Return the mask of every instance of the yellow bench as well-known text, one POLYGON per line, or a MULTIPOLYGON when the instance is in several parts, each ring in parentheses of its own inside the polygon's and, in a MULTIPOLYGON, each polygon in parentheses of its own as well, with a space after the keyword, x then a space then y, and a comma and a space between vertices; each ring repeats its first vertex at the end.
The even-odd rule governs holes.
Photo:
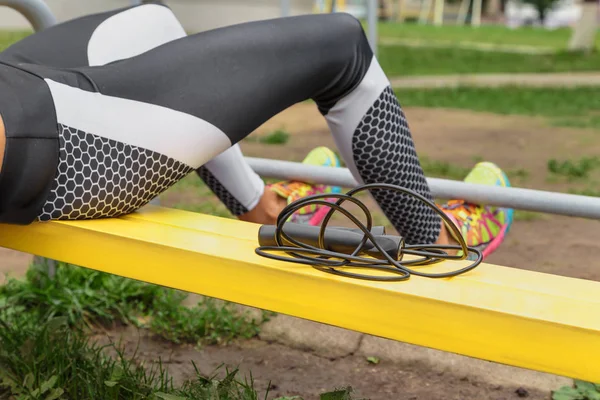
POLYGON ((496 362, 594 382, 600 382, 600 283, 486 264, 462 276, 441 280, 413 277, 406 282, 385 283, 350 279, 323 273, 308 266, 275 261, 256 255, 258 225, 182 211, 148 206, 138 212, 121 218, 87 221, 39 223, 28 226, 0 225, 0 246, 151 283, 209 296, 391 339, 496 362))

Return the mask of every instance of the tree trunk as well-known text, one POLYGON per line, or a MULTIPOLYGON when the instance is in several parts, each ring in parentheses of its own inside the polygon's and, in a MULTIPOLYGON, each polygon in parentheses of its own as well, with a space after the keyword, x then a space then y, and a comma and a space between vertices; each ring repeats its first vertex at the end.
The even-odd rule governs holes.
POLYGON ((547 6, 544 4, 538 4, 537 7, 539 18, 541 24, 544 25, 546 18, 547 10, 547 6))
POLYGON ((586 0, 581 4, 582 12, 580 19, 574 28, 568 47, 569 50, 574 51, 590 51, 594 49, 598 19, 598 10, 599 12, 598 0, 586 0))

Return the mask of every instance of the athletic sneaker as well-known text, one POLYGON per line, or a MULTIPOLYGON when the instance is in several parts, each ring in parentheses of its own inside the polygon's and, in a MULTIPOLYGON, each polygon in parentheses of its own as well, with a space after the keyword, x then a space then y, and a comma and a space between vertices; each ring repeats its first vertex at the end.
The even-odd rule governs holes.
MULTIPOLYGON (((290 181, 285 181, 269 185, 268 187, 282 197, 286 199, 288 204, 294 201, 304 197, 317 194, 334 193, 340 193, 342 188, 335 186, 331 186, 319 184, 309 184, 304 182, 290 181)), ((305 223, 316 226, 320 223, 331 208, 319 205, 308 205, 295 212, 291 217, 290 222, 305 223)), ((338 157, 333 151, 326 147, 322 146, 314 149, 307 155, 303 162, 304 164, 320 166, 340 167, 340 162, 338 157)), ((335 199, 330 200, 335 202, 335 199)))
MULTIPOLYGON (((452 200, 440 207, 453 221, 462 233, 468 246, 476 248, 482 252, 484 259, 496 250, 503 241, 510 229, 513 221, 513 209, 467 203, 463 200, 452 200)), ((468 183, 496 186, 510 187, 510 183, 505 173, 495 164, 488 162, 482 162, 477 164, 464 180, 468 183)))

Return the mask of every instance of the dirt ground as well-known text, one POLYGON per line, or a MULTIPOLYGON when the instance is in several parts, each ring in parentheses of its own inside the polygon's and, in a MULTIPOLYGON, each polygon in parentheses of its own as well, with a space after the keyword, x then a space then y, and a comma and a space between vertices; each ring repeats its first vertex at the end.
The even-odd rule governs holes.
MULTIPOLYGON (((211 346, 200 349, 176 346, 154 338, 134 328, 116 330, 109 333, 111 340, 124 348, 127 356, 135 351, 141 361, 156 362, 160 354, 162 364, 168 368, 176 384, 184 380, 193 378, 194 371, 190 363, 195 363, 203 375, 223 374, 225 365, 239 367, 240 376, 252 376, 255 388, 259 391, 259 398, 263 398, 269 385, 269 400, 284 396, 302 396, 304 400, 317 400, 322 393, 338 388, 351 386, 357 399, 386 400, 506 400, 524 397, 534 400, 548 400, 548 394, 516 387, 504 386, 480 380, 429 371, 426 366, 416 364, 406 365, 386 363, 371 364, 363 357, 350 355, 333 359, 321 357, 312 353, 254 339, 222 347, 211 346)), ((98 335, 98 341, 103 344, 109 343, 104 332, 98 335)))
MULTIPOLYGON (((498 387, 493 384, 493 377, 487 382, 475 382, 459 376, 433 374, 422 365, 371 365, 362 358, 351 356, 331 360, 280 345, 253 340, 224 348, 210 347, 198 350, 161 343, 146 338, 141 341, 140 355, 152 359, 168 359, 169 370, 180 380, 192 371, 188 360, 193 359, 206 374, 221 364, 240 365, 243 371, 251 370, 258 387, 264 389, 269 378, 276 387, 269 397, 274 399, 278 395, 303 395, 307 399, 318 398, 317 393, 340 386, 353 385, 360 395, 373 399, 510 399, 519 398, 516 387, 498 387)), ((549 179, 547 169, 548 159, 563 159, 600 154, 600 132, 550 126, 543 120, 532 118, 494 115, 464 111, 409 108, 406 112, 412 129, 418 152, 430 158, 470 168, 476 158, 492 161, 507 169, 524 169, 528 177, 512 181, 514 186, 555 191, 588 187, 596 182, 571 183, 549 179)), ((595 238, 600 226, 597 221, 555 216, 528 214, 515 221, 512 230, 502 247, 488 259, 490 263, 591 280, 600 280, 600 267, 596 262, 600 244, 595 238)), ((258 130, 257 135, 282 127, 293 134, 285 147, 248 142, 241 143, 246 156, 286 159, 300 161, 311 148, 320 145, 335 146, 323 120, 312 104, 300 104, 279 115, 258 130)), ((25 256, 0 249, 0 271, 23 271, 25 256)), ((167 206, 189 199, 189 195, 173 192, 163 195, 163 204, 167 206)), ((549 399, 549 393, 528 393, 528 399, 549 399)), ((129 345, 138 340, 136 332, 124 335, 129 345)))

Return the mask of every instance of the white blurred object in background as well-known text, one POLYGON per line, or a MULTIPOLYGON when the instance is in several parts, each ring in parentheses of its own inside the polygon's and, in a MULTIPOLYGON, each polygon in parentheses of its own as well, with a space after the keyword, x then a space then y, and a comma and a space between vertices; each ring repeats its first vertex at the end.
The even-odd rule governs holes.
MULTIPOLYGON (((572 27, 580 20, 582 13, 582 6, 573 0, 559 0, 554 5, 547 13, 543 26, 548 29, 556 29, 562 27, 572 27)), ((540 26, 539 15, 538 11, 532 5, 519 1, 511 0, 506 3, 505 15, 507 25, 512 28, 528 25, 540 26)))

